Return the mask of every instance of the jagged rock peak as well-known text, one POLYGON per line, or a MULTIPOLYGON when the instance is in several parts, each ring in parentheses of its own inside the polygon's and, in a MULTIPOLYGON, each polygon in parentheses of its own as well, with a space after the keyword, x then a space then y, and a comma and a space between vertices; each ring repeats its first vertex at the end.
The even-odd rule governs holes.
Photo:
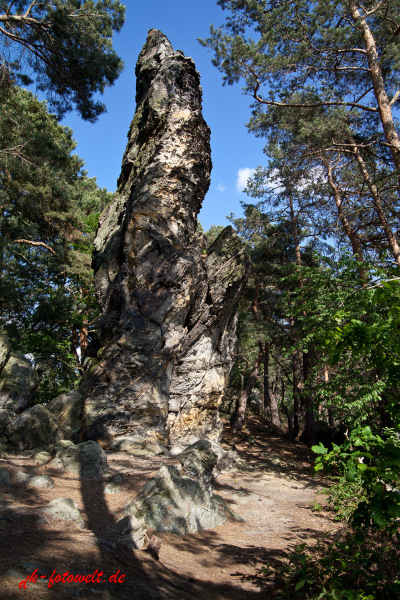
POLYGON ((167 37, 161 31, 154 29, 149 30, 147 39, 138 58, 135 71, 136 77, 136 103, 139 104, 145 95, 147 91, 149 84, 155 73, 160 67, 161 62, 168 56, 175 53, 167 37))
POLYGON ((196 241, 197 215, 210 182, 210 131, 202 116, 200 79, 192 59, 174 51, 165 36, 156 30, 151 30, 137 63, 137 108, 128 133, 128 143, 123 159, 117 194, 102 215, 95 242, 94 265, 96 292, 103 314, 99 329, 99 351, 93 356, 96 360, 82 388, 85 396, 84 419, 87 438, 94 439, 132 434, 141 435, 157 432, 161 441, 165 439, 170 380, 178 350, 187 331, 185 320, 195 296, 207 277, 200 249, 196 241))

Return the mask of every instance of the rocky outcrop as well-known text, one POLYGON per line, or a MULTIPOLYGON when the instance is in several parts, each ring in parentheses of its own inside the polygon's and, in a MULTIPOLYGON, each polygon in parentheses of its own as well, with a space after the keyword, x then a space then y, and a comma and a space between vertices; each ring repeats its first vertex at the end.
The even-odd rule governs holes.
POLYGON ((96 351, 91 352, 91 364, 81 389, 85 399, 83 417, 86 438, 112 442, 113 438, 123 436, 156 437, 162 444, 169 443, 179 449, 204 436, 219 439, 218 407, 230 368, 235 344, 236 306, 246 275, 247 263, 239 243, 229 227, 204 257, 196 235, 197 215, 209 185, 211 165, 208 127, 201 114, 201 91, 198 74, 192 60, 179 51, 175 52, 166 37, 159 31, 151 30, 137 62, 136 112, 130 128, 128 145, 124 156, 115 199, 102 215, 95 243, 94 265, 97 296, 103 312, 96 351))
POLYGON ((152 479, 147 482, 134 500, 128 503, 125 509, 125 515, 117 524, 117 530, 119 534, 119 542, 138 549, 145 543, 147 526, 160 531, 167 531, 178 534, 194 533, 220 525, 228 519, 241 520, 228 506, 222 498, 213 494, 212 485, 212 473, 218 459, 212 448, 211 443, 207 440, 200 440, 180 454, 180 465, 163 466, 152 479))
POLYGON ((11 343, 7 335, 0 333, 0 375, 9 358, 11 350, 11 343))
POLYGON ((56 417, 42 405, 38 404, 28 409, 14 419, 7 427, 4 433, 7 443, 13 450, 22 451, 41 448, 46 448, 53 444, 58 426, 56 417))
POLYGON ((50 411, 56 417, 58 422, 57 439, 71 440, 76 443, 80 440, 81 424, 81 417, 83 401, 81 394, 75 390, 60 395, 53 399, 46 405, 46 409, 50 411))
POLYGON ((10 343, 6 335, 0 335, 0 408, 4 408, 17 414, 29 407, 33 400, 38 383, 38 376, 30 361, 22 354, 11 352, 10 343))
POLYGON ((93 477, 97 478, 102 476, 105 472, 107 468, 107 457, 104 451, 99 444, 94 441, 89 441, 75 445, 75 444, 65 441, 58 444, 58 448, 54 459, 51 464, 56 467, 65 469, 83 477, 93 477))
POLYGON ((227 384, 230 370, 233 362, 236 345, 237 304, 247 272, 248 264, 242 244, 230 227, 226 227, 210 248, 204 262, 206 276, 186 318, 187 333, 181 343, 171 380, 167 429, 172 454, 176 454, 199 439, 206 438, 218 444, 222 428, 218 410, 227 384))

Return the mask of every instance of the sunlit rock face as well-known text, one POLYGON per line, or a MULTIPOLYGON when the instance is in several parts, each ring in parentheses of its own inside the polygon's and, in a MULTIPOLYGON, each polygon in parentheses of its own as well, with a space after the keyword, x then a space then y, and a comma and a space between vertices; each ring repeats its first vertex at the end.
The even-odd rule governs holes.
POLYGON ((210 182, 210 131, 202 116, 200 80, 193 61, 174 49, 161 31, 151 30, 137 62, 136 112, 131 124, 116 195, 101 217, 95 244, 94 261, 96 292, 103 314, 99 329, 97 352, 92 351, 91 364, 81 388, 84 398, 83 423, 85 438, 108 441, 127 434, 156 438, 167 444, 210 435, 217 439, 220 431, 217 409, 231 364, 235 340, 235 310, 247 269, 243 251, 230 228, 222 233, 207 257, 203 255, 196 232, 197 216, 210 182), (224 249, 223 239, 232 241, 224 249), (236 274, 226 267, 234 264, 236 274), (184 391, 184 381, 192 389, 184 391))

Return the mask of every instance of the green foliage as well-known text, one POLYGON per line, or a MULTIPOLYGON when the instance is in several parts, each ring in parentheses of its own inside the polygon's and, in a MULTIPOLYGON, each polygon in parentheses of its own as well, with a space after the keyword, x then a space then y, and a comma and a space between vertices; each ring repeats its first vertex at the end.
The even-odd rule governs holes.
POLYGON ((207 247, 210 247, 212 244, 223 230, 225 226, 217 225, 211 225, 209 229, 205 232, 204 231, 204 236, 206 241, 207 247))
POLYGON ((367 528, 372 526, 387 529, 393 532, 398 529, 400 514, 400 492, 396 489, 400 482, 399 474, 400 470, 400 438, 398 430, 384 429, 381 435, 373 434, 370 426, 356 428, 351 432, 347 441, 341 446, 333 445, 333 449, 329 452, 321 445, 312 448, 318 455, 315 468, 317 472, 325 467, 330 470, 336 470, 351 484, 355 484, 361 488, 361 495, 358 499, 357 506, 351 517, 350 521, 354 526, 367 528))
POLYGON ((75 107, 84 119, 94 121, 98 115, 105 111, 105 106, 94 98, 97 92, 103 93, 106 87, 112 85, 122 70, 123 63, 112 48, 112 36, 114 31, 119 31, 124 23, 125 6, 117 0, 20 0, 0 2, 0 36, 3 46, 1 57, 1 71, 3 86, 7 79, 25 85, 32 82, 31 73, 35 76, 37 88, 46 94, 52 108, 60 117, 75 107))
POLYGON ((48 113, 45 103, 39 102, 30 92, 17 88, 9 88, 0 118, 0 322, 11 338, 14 349, 31 354, 40 376, 40 386, 36 400, 47 401, 58 393, 73 386, 79 374, 80 361, 77 352, 80 345, 79 337, 82 332, 87 339, 89 327, 97 319, 99 312, 94 295, 91 261, 92 244, 100 212, 111 199, 111 194, 97 186, 96 181, 87 177, 82 169, 83 161, 72 153, 76 145, 70 129, 61 126, 53 115, 48 113))
POLYGON ((382 532, 366 535, 363 540, 351 533, 347 533, 341 538, 330 539, 313 548, 308 548, 306 544, 297 545, 286 562, 273 574, 268 567, 264 569, 265 578, 275 575, 275 585, 280 591, 279 600, 391 600, 397 597, 400 591, 400 580, 397 575, 400 564, 400 556, 398 546, 392 539, 382 532))
POLYGON ((337 476, 331 475, 329 487, 320 492, 327 495, 328 501, 336 513, 335 520, 340 521, 348 521, 354 513, 358 506, 358 504, 367 498, 360 482, 350 482, 343 476, 337 476))

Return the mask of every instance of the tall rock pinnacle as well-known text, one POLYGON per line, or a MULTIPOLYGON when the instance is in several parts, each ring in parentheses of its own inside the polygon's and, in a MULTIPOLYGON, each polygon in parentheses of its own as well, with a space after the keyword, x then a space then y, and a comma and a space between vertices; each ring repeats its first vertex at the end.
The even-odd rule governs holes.
POLYGON ((97 355, 93 358, 82 388, 85 398, 83 419, 85 436, 91 439, 109 439, 130 433, 143 437, 155 434, 162 442, 179 443, 184 439, 198 439, 204 435, 219 437, 217 410, 231 362, 234 336, 235 310, 247 268, 242 249, 229 231, 225 229, 225 238, 230 240, 228 254, 220 246, 214 256, 203 257, 196 237, 197 215, 209 186, 211 166, 209 137, 210 133, 201 113, 201 90, 199 76, 191 59, 174 50, 166 37, 159 31, 152 29, 137 61, 136 113, 131 124, 115 198, 102 214, 95 242, 94 265, 96 292, 103 314, 99 330, 97 355), (211 339, 207 346, 207 357, 197 366, 202 373, 188 395, 196 395, 195 406, 183 389, 190 381, 187 374, 189 355, 205 336, 211 339), (203 369, 211 370, 218 353, 218 383, 202 386, 199 380, 208 379, 203 369), (208 402, 207 417, 201 411, 208 402), (186 429, 182 415, 188 413, 186 429))

